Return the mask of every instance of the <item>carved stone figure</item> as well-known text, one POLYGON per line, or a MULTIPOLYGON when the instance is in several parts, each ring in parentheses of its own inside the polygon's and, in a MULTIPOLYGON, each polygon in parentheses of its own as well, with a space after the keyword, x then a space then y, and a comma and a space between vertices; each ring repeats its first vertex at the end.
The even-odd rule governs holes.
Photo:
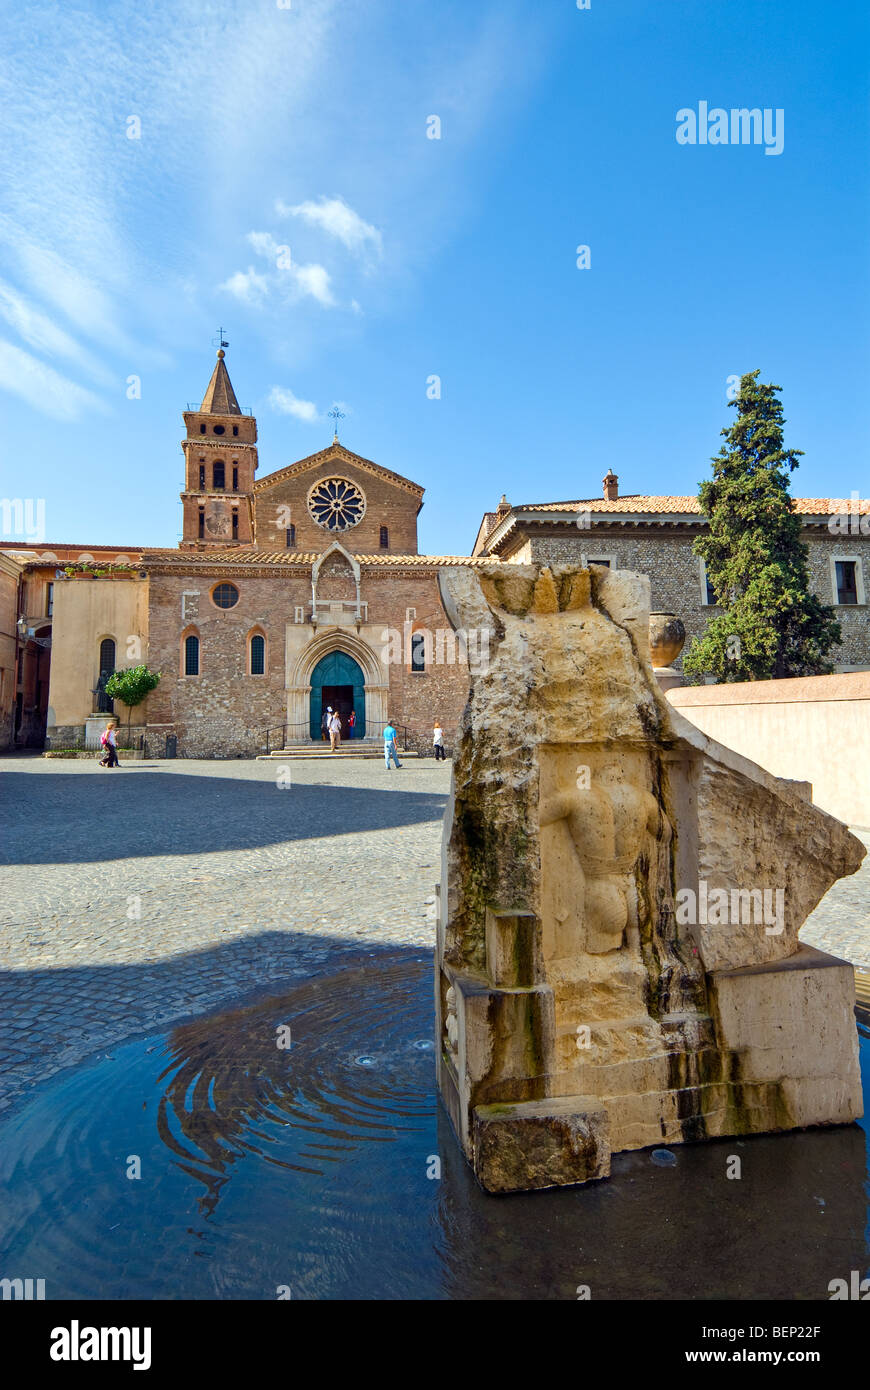
POLYGON ((865 849, 846 828, 814 807, 808 785, 781 781, 702 735, 664 702, 649 661, 649 584, 645 577, 594 567, 496 564, 443 570, 439 583, 453 627, 489 633, 489 660, 473 668, 445 826, 437 957, 441 1094, 465 1153, 486 1189, 506 1191, 585 1181, 608 1174, 612 1152, 708 1137, 850 1121, 862 1113, 850 965, 800 944, 797 930, 832 882, 859 867, 865 849), (707 912, 714 894, 733 911, 707 912))

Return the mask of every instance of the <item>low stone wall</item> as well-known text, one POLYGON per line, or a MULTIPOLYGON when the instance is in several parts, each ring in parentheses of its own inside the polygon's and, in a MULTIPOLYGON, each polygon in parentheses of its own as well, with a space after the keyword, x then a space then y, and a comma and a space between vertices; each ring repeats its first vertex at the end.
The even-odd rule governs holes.
POLYGON ((814 803, 847 824, 864 828, 870 827, 870 781, 865 773, 870 761, 870 671, 836 675, 679 688, 665 692, 669 702, 706 735, 735 750, 777 776, 812 782, 814 803))
MULTIPOLYGON (((165 754, 166 736, 174 731, 170 725, 131 725, 129 729, 122 720, 118 732, 118 752, 123 753, 128 745, 132 753, 139 753, 143 736, 148 758, 163 758, 165 754)), ((99 742, 90 747, 86 735, 86 724, 74 725, 52 725, 47 732, 44 747, 45 753, 72 750, 90 758, 99 752, 99 742)), ((101 716, 103 728, 108 716, 101 716)))

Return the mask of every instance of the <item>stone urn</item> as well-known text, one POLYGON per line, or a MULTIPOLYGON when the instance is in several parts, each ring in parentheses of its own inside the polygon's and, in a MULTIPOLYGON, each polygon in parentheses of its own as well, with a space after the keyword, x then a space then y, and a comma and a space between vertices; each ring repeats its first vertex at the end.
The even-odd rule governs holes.
MULTIPOLYGON (((682 621, 676 614, 669 612, 653 612, 649 618, 649 646, 652 666, 657 671, 669 668, 682 651, 686 637, 685 627, 682 621)), ((675 677, 675 683, 679 682, 678 672, 669 673, 675 677)))

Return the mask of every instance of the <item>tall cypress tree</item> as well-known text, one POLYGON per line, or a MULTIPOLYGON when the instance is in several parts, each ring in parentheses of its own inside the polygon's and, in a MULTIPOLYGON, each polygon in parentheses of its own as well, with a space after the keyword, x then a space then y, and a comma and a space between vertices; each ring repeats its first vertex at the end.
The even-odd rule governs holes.
POLYGON ((710 583, 724 611, 711 620, 703 637, 694 640, 683 664, 687 674, 697 678, 710 672, 720 681, 767 679, 830 673, 833 668, 826 655, 842 638, 834 613, 809 591, 808 548, 801 538, 801 522, 789 492, 789 477, 803 451, 784 449, 783 431, 784 419, 779 386, 759 383, 757 371, 742 376, 738 396, 728 404, 737 410, 737 420, 720 432, 726 441, 713 461, 713 478, 700 484, 699 503, 709 522, 709 533, 695 542, 694 551, 704 559, 710 583))

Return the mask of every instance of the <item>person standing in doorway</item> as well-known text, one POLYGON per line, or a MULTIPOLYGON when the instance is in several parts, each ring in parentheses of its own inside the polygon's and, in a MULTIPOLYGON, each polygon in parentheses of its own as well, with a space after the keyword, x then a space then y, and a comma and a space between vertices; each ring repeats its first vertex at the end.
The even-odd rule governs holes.
POLYGON ((352 739, 354 736, 354 732, 356 720, 355 710, 352 709, 348 718, 347 724, 346 735, 347 739, 352 739))
POLYGON ((104 757, 100 759, 99 766, 110 768, 119 766, 119 760, 117 755, 116 736, 118 725, 116 720, 110 719, 101 738, 101 745, 104 751, 104 757))
POLYGON ((329 723, 330 747, 332 752, 340 751, 341 735, 341 719, 337 710, 332 713, 329 723))
POLYGON ((397 768, 401 768, 402 766, 398 759, 397 748, 397 731, 388 720, 383 732, 385 760, 386 769, 390 770, 391 767, 390 760, 392 758, 397 768))
POLYGON ((444 744, 443 730, 439 722, 436 721, 433 731, 433 744, 435 760, 445 760, 446 756, 444 744))
POLYGON ((331 706, 327 706, 323 714, 321 722, 322 740, 325 742, 329 736, 330 731, 329 726, 333 711, 331 706))

